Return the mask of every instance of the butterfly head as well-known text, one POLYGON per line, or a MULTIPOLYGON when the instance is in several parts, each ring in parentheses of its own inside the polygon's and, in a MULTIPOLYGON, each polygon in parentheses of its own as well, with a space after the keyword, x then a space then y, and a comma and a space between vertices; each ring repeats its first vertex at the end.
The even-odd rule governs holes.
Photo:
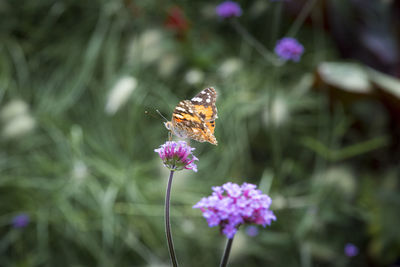
POLYGON ((173 127, 171 121, 166 121, 168 122, 164 122, 165 127, 169 130, 172 131, 173 127))

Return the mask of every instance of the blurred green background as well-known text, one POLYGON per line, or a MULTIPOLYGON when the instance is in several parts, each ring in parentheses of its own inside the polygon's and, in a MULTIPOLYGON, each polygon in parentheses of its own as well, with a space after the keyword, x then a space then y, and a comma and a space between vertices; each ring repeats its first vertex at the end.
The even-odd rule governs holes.
POLYGON ((400 48, 400 1, 336 1, 332 0, 276 1, 262 0, 240 1, 244 14, 234 23, 217 17, 214 10, 219 1, 168 1, 148 0, 82 1, 74 0, 0 1, 0 266, 169 266, 169 259, 164 232, 163 203, 168 174, 154 150, 167 140, 167 131, 154 109, 159 109, 168 119, 179 100, 189 99, 205 87, 214 86, 219 93, 217 103, 219 118, 216 123, 217 147, 204 143, 191 142, 199 159, 198 172, 183 171, 176 174, 172 191, 171 223, 178 260, 182 266, 218 266, 226 240, 216 228, 209 228, 198 210, 191 210, 195 203, 211 193, 211 187, 230 181, 254 183, 271 196, 277 221, 254 237, 248 236, 244 227, 235 237, 229 266, 399 266, 400 252, 400 166, 400 48), (280 64, 272 53, 276 41, 285 36, 296 37, 306 49, 300 62, 280 64), (343 247, 352 242, 360 250, 356 257, 347 257, 343 247), (22 214, 29 218, 21 228, 15 224, 15 217, 22 214))

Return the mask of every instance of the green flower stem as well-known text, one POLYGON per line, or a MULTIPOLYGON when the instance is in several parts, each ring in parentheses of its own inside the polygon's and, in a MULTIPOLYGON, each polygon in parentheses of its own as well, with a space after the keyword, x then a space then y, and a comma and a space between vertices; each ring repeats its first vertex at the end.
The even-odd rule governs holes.
POLYGON ((174 248, 171 232, 170 221, 170 194, 172 185, 172 181, 174 172, 175 171, 171 170, 169 178, 166 192, 165 203, 165 229, 168 247, 171 260, 172 266, 176 267, 178 266, 174 248))
POLYGON ((231 238, 227 240, 229 241, 227 241, 223 257, 222 258, 220 265, 220 267, 224 267, 227 266, 228 260, 230 253, 231 248, 233 240, 234 237, 231 238))
POLYGON ((271 64, 275 66, 280 66, 284 63, 281 61, 271 52, 261 43, 246 30, 246 28, 241 25, 238 20, 234 19, 230 21, 234 29, 243 37, 246 42, 250 45, 267 61, 271 64))

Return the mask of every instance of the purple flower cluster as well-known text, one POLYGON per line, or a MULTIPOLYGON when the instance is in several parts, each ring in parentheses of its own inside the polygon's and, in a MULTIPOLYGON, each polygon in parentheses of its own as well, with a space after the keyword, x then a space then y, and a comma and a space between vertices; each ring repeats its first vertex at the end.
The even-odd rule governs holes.
POLYGON ((284 61, 291 60, 297 62, 301 59, 300 58, 304 51, 304 48, 296 39, 288 37, 285 37, 278 41, 275 47, 275 52, 281 59, 286 60, 284 61))
POLYGON ((356 245, 355 247, 355 245, 351 243, 347 243, 345 246, 344 251, 347 257, 353 257, 357 255, 358 255, 359 250, 358 249, 356 245))
POLYGON ((229 182, 221 186, 212 187, 213 192, 211 196, 202 199, 192 208, 198 208, 203 212, 203 216, 207 221, 210 227, 218 226, 219 225, 223 234, 224 234, 229 238, 233 238, 239 226, 246 223, 252 223, 264 226, 270 225, 271 221, 276 219, 275 215, 269 208, 271 204, 271 198, 260 191, 254 184, 244 183, 240 186, 234 183, 229 182))
POLYGON ((216 8, 216 12, 219 17, 225 18, 236 17, 240 17, 242 14, 242 10, 239 4, 235 2, 231 1, 225 1, 217 6, 216 8))
POLYGON ((158 153, 165 166, 171 170, 178 171, 184 169, 190 169, 197 173, 197 165, 193 162, 199 159, 192 154, 192 152, 196 148, 192 148, 184 141, 175 142, 173 141, 167 141, 166 143, 160 146, 160 148, 153 150, 158 153))
POLYGON ((30 220, 29 216, 27 214, 23 213, 16 215, 12 220, 12 226, 15 228, 23 228, 27 226, 29 224, 30 220))

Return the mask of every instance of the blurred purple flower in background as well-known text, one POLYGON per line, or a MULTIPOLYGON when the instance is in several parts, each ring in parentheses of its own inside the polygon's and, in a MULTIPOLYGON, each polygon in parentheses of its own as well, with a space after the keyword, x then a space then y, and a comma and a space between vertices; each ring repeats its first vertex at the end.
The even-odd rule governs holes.
POLYGON ((213 192, 211 196, 203 198, 192 208, 199 208, 203 213, 203 217, 207 220, 209 227, 220 226, 222 233, 231 239, 235 234, 239 226, 246 223, 252 224, 251 223, 265 226, 270 224, 272 220, 276 220, 274 213, 269 209, 271 202, 271 198, 257 189, 256 185, 244 183, 240 186, 233 183, 229 182, 221 186, 212 187, 213 192))
POLYGON ((249 225, 246 229, 246 234, 249 236, 253 237, 258 235, 259 231, 257 227, 252 225, 250 227, 249 225))
POLYGON ((23 228, 27 226, 29 224, 30 220, 29 216, 27 214, 23 213, 16 215, 12 220, 12 226, 15 228, 23 228))
POLYGON ((184 169, 190 169, 197 173, 197 165, 193 162, 199 159, 192 154, 192 152, 196 148, 192 148, 184 141, 175 142, 173 141, 167 141, 166 143, 160 146, 160 148, 153 150, 158 153, 161 159, 166 167, 173 171, 178 171, 184 169))
POLYGON ((358 255, 359 250, 358 247, 351 243, 347 243, 345 246, 344 251, 347 257, 353 257, 357 255, 358 255))
POLYGON ((238 17, 240 17, 242 14, 242 10, 239 4, 235 2, 231 1, 226 1, 220 4, 216 7, 216 11, 217 15, 223 18, 238 17))
POLYGON ((304 48, 296 39, 288 37, 286 37, 277 41, 277 43, 275 47, 275 52, 281 59, 286 60, 284 61, 291 60, 297 62, 301 59, 300 58, 304 51, 304 48))

